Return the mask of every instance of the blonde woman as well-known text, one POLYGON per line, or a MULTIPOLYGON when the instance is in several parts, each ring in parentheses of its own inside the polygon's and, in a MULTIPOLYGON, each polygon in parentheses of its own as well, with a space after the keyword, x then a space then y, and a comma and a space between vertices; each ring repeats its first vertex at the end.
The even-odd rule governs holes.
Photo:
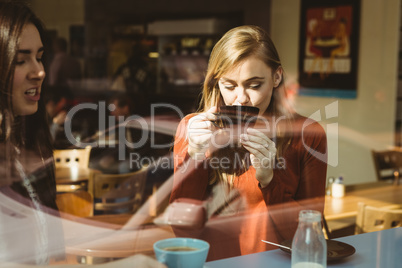
POLYGON ((177 235, 196 236, 211 242, 209 260, 258 252, 275 248, 260 242, 264 239, 277 243, 292 238, 297 226, 298 212, 302 209, 315 209, 323 212, 326 175, 326 133, 318 123, 296 114, 287 100, 284 84, 284 72, 276 48, 267 33, 257 26, 240 26, 227 32, 215 46, 211 54, 203 89, 201 106, 198 113, 188 115, 181 122, 177 130, 174 149, 175 167, 174 184, 170 201, 172 202, 179 198, 191 198, 205 201, 217 199, 216 194, 229 197, 233 191, 238 192, 242 201, 233 206, 227 198, 224 205, 211 218, 204 229, 196 232, 176 229, 177 235), (224 105, 254 106, 259 108, 258 121, 263 122, 247 129, 239 138, 240 148, 231 146, 221 147, 218 137, 225 137, 225 131, 215 124, 220 107, 224 105), (220 228, 218 222, 222 222, 222 218, 226 219, 220 228), (230 161, 237 161, 231 163, 233 168, 227 168, 230 161), (217 194, 216 189, 225 189, 217 194))

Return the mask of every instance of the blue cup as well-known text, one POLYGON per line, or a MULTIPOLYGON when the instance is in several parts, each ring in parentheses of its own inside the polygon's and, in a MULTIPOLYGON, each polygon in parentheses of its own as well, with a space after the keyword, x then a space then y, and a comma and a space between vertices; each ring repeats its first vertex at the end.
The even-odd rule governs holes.
POLYGON ((209 251, 210 245, 205 241, 197 239, 189 238, 170 238, 155 242, 153 246, 156 257, 158 261, 165 264, 170 268, 202 268, 206 260, 209 251))

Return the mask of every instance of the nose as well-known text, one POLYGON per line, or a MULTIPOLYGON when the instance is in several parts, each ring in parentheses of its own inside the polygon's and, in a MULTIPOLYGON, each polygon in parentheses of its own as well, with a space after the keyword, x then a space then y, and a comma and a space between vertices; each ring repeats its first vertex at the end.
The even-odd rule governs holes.
POLYGON ((239 87, 237 91, 237 96, 234 104, 238 103, 236 104, 246 105, 249 101, 250 100, 248 94, 244 88, 240 87, 239 87))
POLYGON ((43 80, 45 78, 46 74, 44 70, 44 68, 42 64, 38 62, 36 63, 34 63, 30 72, 29 73, 29 79, 38 80, 43 80))

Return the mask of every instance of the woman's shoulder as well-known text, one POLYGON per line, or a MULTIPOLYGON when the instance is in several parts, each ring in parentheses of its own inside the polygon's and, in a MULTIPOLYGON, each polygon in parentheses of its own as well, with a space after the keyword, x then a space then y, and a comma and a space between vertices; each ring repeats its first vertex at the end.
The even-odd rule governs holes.
POLYGON ((188 114, 181 119, 176 131, 176 138, 180 136, 186 137, 186 132, 188 123, 191 118, 197 115, 197 113, 192 113, 188 114))
POLYGON ((187 124, 190 119, 199 114, 200 113, 192 113, 185 115, 180 121, 180 125, 187 124))
POLYGON ((306 117, 299 114, 295 114, 293 117, 293 121, 294 131, 303 135, 304 136, 325 136, 325 131, 323 127, 319 122, 314 119, 310 117, 306 117))
POLYGON ((193 117, 199 114, 200 113, 195 112, 194 113, 186 114, 188 115, 184 116, 182 120, 187 120, 187 121, 193 117))

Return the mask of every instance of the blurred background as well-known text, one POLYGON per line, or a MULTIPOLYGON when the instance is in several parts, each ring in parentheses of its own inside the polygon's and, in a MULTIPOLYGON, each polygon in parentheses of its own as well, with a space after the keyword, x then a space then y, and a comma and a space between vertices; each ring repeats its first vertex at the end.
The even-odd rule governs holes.
MULTIPOLYGON (((185 114, 196 110, 209 54, 215 42, 229 29, 237 25, 248 24, 259 25, 269 32, 279 52, 285 72, 289 96, 297 111, 304 116, 313 116, 327 129, 331 160, 328 170, 328 176, 343 176, 345 184, 355 184, 377 180, 371 150, 384 150, 388 148, 402 146, 401 128, 402 116, 402 86, 400 78, 402 74, 400 52, 402 48, 400 33, 401 4, 399 0, 361 1, 359 5, 360 16, 359 20, 357 56, 357 80, 356 97, 348 99, 326 96, 307 96, 299 94, 298 62, 299 50, 301 0, 221 0, 217 1, 151 0, 144 1, 122 0, 29 0, 30 5, 46 25, 48 34, 48 45, 58 36, 67 40, 67 54, 80 63, 81 78, 69 78, 65 85, 49 84, 48 90, 57 95, 67 96, 68 104, 64 107, 72 107, 80 103, 107 100, 117 92, 125 92, 134 102, 134 114, 150 115, 150 105, 163 102, 178 106, 185 114), (62 91, 53 89, 64 87, 62 91)), ((91 111, 86 111, 80 119, 84 121, 86 132, 81 137, 89 137, 96 132, 97 127, 91 119, 91 111)), ((49 67, 56 54, 56 49, 47 50, 46 58, 49 67)))

